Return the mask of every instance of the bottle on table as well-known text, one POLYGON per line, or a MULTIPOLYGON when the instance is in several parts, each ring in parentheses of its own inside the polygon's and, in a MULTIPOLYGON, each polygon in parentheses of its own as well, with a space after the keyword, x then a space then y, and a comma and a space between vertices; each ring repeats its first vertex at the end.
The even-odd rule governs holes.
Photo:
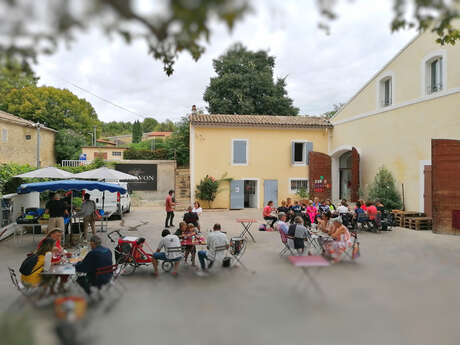
POLYGON ((49 250, 49 252, 46 252, 44 262, 44 271, 49 271, 51 267, 52 254, 49 250))

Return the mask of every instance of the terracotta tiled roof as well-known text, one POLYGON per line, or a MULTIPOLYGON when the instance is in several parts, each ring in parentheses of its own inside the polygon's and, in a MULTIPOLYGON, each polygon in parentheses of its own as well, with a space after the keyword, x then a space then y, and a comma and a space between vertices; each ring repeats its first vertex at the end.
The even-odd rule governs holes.
POLYGON ((217 127, 221 126, 228 127, 260 127, 283 128, 333 128, 332 124, 327 120, 321 117, 303 116, 283 116, 261 115, 233 115, 211 114, 192 114, 190 117, 191 123, 196 126, 213 126, 217 127))
POLYGON ((114 146, 116 145, 116 143, 112 141, 103 139, 97 139, 96 142, 101 143, 108 144, 114 146))
POLYGON ((153 136, 160 137, 162 136, 167 137, 173 134, 171 133, 173 132, 146 132, 148 133, 144 133, 144 135, 149 136, 153 136))
MULTIPOLYGON (((13 123, 27 127, 35 127, 35 123, 31 121, 27 120, 0 110, 0 121, 6 121, 12 123, 13 123)), ((41 129, 43 129, 55 132, 57 131, 47 127, 41 127, 41 129)))

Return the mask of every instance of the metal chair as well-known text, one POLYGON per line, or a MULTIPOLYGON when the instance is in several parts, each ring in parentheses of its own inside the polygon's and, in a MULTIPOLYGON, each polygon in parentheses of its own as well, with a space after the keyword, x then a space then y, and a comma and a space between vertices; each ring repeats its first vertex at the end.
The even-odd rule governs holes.
MULTIPOLYGON (((170 272, 174 266, 175 260, 166 259, 168 260, 163 260, 162 265, 162 270, 165 272, 170 272)), ((178 246, 180 247, 170 247, 166 249, 166 256, 169 256, 169 254, 177 253, 181 253, 182 255, 182 246, 178 246)))
POLYGON ((120 297, 123 293, 124 288, 121 283, 118 283, 118 278, 120 275, 121 270, 118 270, 118 265, 118 264, 101 267, 96 270, 96 277, 101 275, 108 274, 112 273, 112 277, 109 282, 97 288, 97 293, 99 298, 102 299, 104 298, 106 293, 108 293, 111 289, 117 292, 120 297))
POLYGON ((280 252, 280 257, 281 257, 287 254, 291 255, 295 255, 295 254, 292 250, 288 244, 288 238, 291 238, 282 231, 279 231, 281 239, 281 241, 283 245, 283 247, 280 252))

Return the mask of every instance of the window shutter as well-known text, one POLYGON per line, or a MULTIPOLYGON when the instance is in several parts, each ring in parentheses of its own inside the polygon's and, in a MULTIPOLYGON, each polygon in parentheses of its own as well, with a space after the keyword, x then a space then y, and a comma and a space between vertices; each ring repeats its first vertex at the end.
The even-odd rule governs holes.
POLYGON ((247 164, 246 149, 246 145, 247 145, 246 141, 237 140, 233 142, 233 163, 236 164, 247 164))
POLYGON ((313 144, 312 142, 308 142, 305 144, 306 158, 306 164, 309 165, 309 154, 312 150, 313 152, 313 144))
POLYGON ((291 145, 291 164, 294 165, 295 163, 295 142, 292 142, 291 145))

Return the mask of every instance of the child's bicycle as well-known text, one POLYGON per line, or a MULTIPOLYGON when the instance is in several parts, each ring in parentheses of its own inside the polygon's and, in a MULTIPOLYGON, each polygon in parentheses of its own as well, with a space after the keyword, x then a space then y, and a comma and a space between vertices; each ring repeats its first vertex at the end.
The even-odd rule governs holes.
MULTIPOLYGON (((148 245, 143 237, 127 236, 122 235, 118 229, 107 234, 108 237, 112 243, 117 243, 117 244, 114 250, 116 263, 118 264, 119 270, 119 274, 125 275, 129 275, 134 273, 138 267, 152 264, 153 252, 152 248, 148 245), (117 241, 113 238, 117 235, 117 241)), ((170 260, 163 260, 162 267, 163 271, 167 272, 171 271, 173 264, 170 260)))

